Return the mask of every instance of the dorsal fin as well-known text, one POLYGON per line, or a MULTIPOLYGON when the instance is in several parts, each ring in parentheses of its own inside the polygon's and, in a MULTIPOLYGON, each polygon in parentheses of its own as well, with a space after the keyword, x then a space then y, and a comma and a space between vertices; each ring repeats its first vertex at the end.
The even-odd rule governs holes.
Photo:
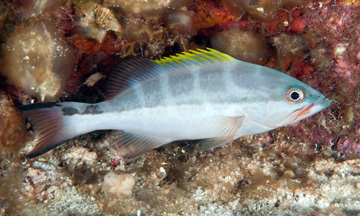
POLYGON ((220 52, 216 50, 209 48, 205 48, 207 49, 203 49, 191 50, 187 52, 183 52, 179 54, 174 55, 157 60, 153 61, 160 65, 167 67, 173 68, 202 64, 210 63, 223 62, 229 62, 235 60, 234 58, 226 54, 220 52))
POLYGON ((202 64, 210 63, 225 62, 229 62, 235 60, 234 58, 228 55, 222 53, 213 49, 208 48, 206 49, 190 50, 189 52, 185 52, 157 60, 150 60, 145 58, 139 57, 135 57, 130 59, 126 59, 116 66, 114 70, 110 76, 107 84, 108 88, 107 95, 107 99, 111 99, 118 95, 121 92, 134 85, 150 78, 160 73, 183 67, 202 64))
POLYGON ((107 99, 110 100, 115 97, 121 92, 136 84, 141 82, 144 80, 148 79, 153 76, 158 74, 162 69, 161 67, 157 67, 157 64, 153 61, 145 58, 139 57, 132 57, 134 58, 127 59, 118 64, 113 71, 108 79, 107 84, 107 99))

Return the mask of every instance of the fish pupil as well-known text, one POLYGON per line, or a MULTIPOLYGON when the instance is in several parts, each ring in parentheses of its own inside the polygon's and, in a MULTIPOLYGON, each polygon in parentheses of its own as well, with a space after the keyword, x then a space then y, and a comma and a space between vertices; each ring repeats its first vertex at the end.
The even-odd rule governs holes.
POLYGON ((297 92, 292 92, 290 95, 291 99, 295 101, 299 99, 300 98, 300 94, 297 92))

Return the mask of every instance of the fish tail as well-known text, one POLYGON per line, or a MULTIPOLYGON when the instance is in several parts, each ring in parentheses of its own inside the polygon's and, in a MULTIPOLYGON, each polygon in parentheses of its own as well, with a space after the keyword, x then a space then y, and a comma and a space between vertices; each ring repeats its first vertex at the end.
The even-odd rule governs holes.
POLYGON ((59 103, 38 103, 20 106, 18 108, 22 115, 26 117, 31 124, 35 133, 35 141, 36 143, 34 147, 25 157, 29 158, 33 158, 45 153, 70 139, 93 130, 90 126, 85 126, 90 122, 85 122, 83 114, 89 114, 85 112, 94 112, 94 105, 82 103, 68 102, 59 103))

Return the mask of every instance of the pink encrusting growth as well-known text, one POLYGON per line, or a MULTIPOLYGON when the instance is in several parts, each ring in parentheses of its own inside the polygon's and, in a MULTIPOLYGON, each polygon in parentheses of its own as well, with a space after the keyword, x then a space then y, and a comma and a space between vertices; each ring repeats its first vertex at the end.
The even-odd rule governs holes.
POLYGON ((338 138, 334 143, 334 147, 332 148, 338 152, 343 154, 347 157, 351 158, 360 156, 360 144, 359 139, 354 137, 350 138, 344 137, 338 137, 338 138))

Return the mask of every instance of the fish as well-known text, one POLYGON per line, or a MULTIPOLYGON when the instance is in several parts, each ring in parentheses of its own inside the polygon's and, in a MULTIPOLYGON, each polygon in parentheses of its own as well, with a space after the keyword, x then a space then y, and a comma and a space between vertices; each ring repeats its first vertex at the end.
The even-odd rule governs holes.
POLYGON ((198 150, 205 151, 232 142, 240 137, 261 133, 294 123, 309 117, 321 111, 330 105, 330 100, 316 90, 304 83, 282 72, 266 67, 242 61, 210 48, 187 51, 157 60, 153 60, 141 57, 135 57, 121 61, 110 75, 107 82, 107 98, 102 102, 92 104, 77 102, 34 103, 17 107, 32 125, 35 132, 35 146, 25 157, 33 158, 41 155, 69 140, 83 134, 98 130, 119 130, 121 134, 121 141, 112 146, 120 158, 127 162, 134 160, 143 154, 154 149, 174 141, 187 140, 198 140, 198 150))

